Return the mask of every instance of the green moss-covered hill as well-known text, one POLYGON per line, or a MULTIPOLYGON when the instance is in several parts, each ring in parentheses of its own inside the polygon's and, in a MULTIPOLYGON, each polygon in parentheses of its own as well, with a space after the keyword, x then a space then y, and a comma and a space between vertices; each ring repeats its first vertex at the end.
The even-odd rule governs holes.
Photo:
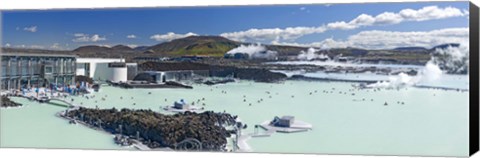
POLYGON ((227 52, 232 49, 238 47, 241 43, 234 41, 218 36, 190 36, 185 38, 177 39, 167 42, 162 43, 149 47, 149 53, 157 54, 161 54, 167 56, 197 55, 222 56, 227 52))

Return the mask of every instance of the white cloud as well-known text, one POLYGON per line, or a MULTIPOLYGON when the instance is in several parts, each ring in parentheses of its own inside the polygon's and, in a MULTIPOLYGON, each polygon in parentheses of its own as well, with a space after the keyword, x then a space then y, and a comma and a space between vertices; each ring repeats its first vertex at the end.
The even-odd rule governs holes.
POLYGON ((160 42, 165 42, 172 41, 172 40, 186 37, 191 36, 198 36, 198 34, 190 32, 185 34, 177 34, 173 32, 169 32, 166 34, 156 34, 151 36, 150 39, 153 39, 160 42))
POLYGON ((27 48, 38 49, 43 49, 46 47, 39 45, 31 45, 26 47, 29 47, 27 48))
POLYGON ((109 48, 113 47, 111 45, 107 44, 99 44, 101 45, 97 45, 100 46, 109 48))
MULTIPOLYGON (((310 11, 311 10, 307 9, 307 7, 301 7, 299 8, 300 12, 303 12, 310 13, 310 11)), ((294 14, 295 14, 295 12, 291 12, 294 14)))
POLYGON ((74 37, 78 37, 87 36, 85 34, 81 33, 76 33, 75 32, 74 37))
POLYGON ((469 11, 466 9, 465 9, 462 11, 466 18, 469 19, 469 11))
POLYGON ((374 24, 381 25, 396 24, 400 23, 405 20, 399 14, 391 12, 385 12, 381 14, 380 14, 375 17, 375 21, 370 25, 376 25, 374 24))
POLYGON ((11 46, 10 43, 6 43, 5 46, 6 47, 10 47, 11 46))
POLYGON ((281 40, 293 40, 307 34, 320 33, 326 31, 326 27, 291 27, 283 29, 278 28, 266 29, 250 29, 246 31, 233 32, 220 34, 220 36, 222 36, 233 40, 242 41, 250 40, 259 41, 264 41, 271 40, 274 42, 278 42, 281 40))
POLYGON ((290 41, 294 40, 308 34, 321 33, 330 30, 349 30, 356 29, 361 27, 377 25, 387 25, 396 24, 407 21, 422 21, 457 17, 468 16, 468 11, 464 10, 463 11, 457 8, 451 7, 440 8, 436 6, 428 6, 417 10, 411 9, 404 9, 396 13, 392 12, 385 12, 375 15, 362 14, 349 21, 338 21, 329 23, 316 27, 299 27, 277 28, 271 28, 259 29, 255 28, 243 31, 232 32, 228 32, 220 34, 222 36, 233 40, 244 41, 250 40, 251 41, 270 41, 273 43, 277 43, 283 40, 290 41))
POLYGON ((327 24, 327 28, 331 30, 337 30, 335 29, 345 30, 349 30, 357 28, 359 26, 352 25, 343 21, 337 21, 339 22, 335 22, 327 24))
POLYGON ((401 11, 398 13, 402 18, 403 19, 411 21, 421 21, 435 19, 440 19, 452 17, 465 16, 465 12, 462 12, 462 10, 453 7, 439 8, 436 6, 429 6, 418 10, 409 9, 405 9, 401 11))
POLYGON ((139 46, 135 44, 128 44, 127 46, 131 48, 135 48, 139 46))
POLYGON ((18 48, 33 49, 44 49, 45 47, 41 45, 27 45, 24 44, 20 45, 15 45, 10 47, 18 48))
POLYGON ((288 43, 278 43, 280 44, 300 46, 318 47, 323 49, 336 48, 342 48, 351 47, 369 49, 391 49, 399 47, 406 47, 417 46, 421 47, 430 48, 439 45, 449 43, 464 43, 468 42, 469 38, 469 28, 446 28, 448 29, 443 29, 421 32, 422 31, 410 32, 388 31, 373 30, 369 31, 363 31, 356 34, 350 36, 345 40, 336 40, 332 38, 328 38, 322 41, 308 44, 288 43))
POLYGON ((137 37, 137 36, 132 34, 131 35, 127 35, 127 38, 132 39, 138 38, 137 37))
POLYGON ((105 37, 101 37, 97 34, 96 34, 92 36, 91 36, 90 40, 93 42, 102 41, 107 39, 105 37))
POLYGON ((57 49, 62 49, 62 48, 59 43, 54 43, 49 47, 52 49, 59 50, 57 49))
POLYGON ((31 32, 34 33, 32 32, 37 32, 37 26, 31 26, 30 27, 26 27, 22 30, 26 31, 31 32))
POLYGON ((79 33, 75 33, 74 36, 75 38, 71 40, 74 42, 92 42, 105 41, 106 39, 106 37, 105 36, 101 36, 97 34, 91 35, 91 36, 87 34, 79 33))

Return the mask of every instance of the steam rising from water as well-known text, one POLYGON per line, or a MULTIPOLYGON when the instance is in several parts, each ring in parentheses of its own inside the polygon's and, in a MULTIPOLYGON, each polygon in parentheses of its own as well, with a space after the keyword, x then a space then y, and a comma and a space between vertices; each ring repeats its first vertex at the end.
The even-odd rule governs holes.
POLYGON ((321 54, 316 54, 316 52, 320 51, 314 48, 309 48, 306 52, 302 50, 298 56, 297 55, 297 59, 302 60, 308 60, 321 59, 325 59, 329 60, 329 57, 327 55, 321 54))
POLYGON ((225 54, 234 55, 240 53, 240 54, 244 54, 248 55, 248 58, 251 59, 273 59, 277 58, 277 54, 279 54, 275 51, 267 50, 267 48, 266 47, 259 44, 252 44, 250 45, 240 45, 240 46, 229 51, 225 54))
POLYGON ((450 46, 444 49, 438 49, 435 51, 435 55, 439 55, 439 57, 434 58, 435 63, 441 67, 441 68, 450 73, 453 73, 468 74, 469 62, 469 44, 467 43, 463 43, 458 46, 459 47, 454 47, 450 46))
POLYGON ((388 81, 381 81, 374 84, 367 85, 367 87, 372 88, 399 88, 401 87, 412 86, 420 82, 433 82, 441 78, 443 72, 439 67, 438 65, 434 64, 432 60, 426 64, 424 68, 420 70, 416 76, 408 76, 410 75, 404 73, 400 73, 396 76, 390 76, 388 81))
POLYGON ((401 73, 396 76, 391 76, 388 81, 380 81, 376 83, 368 85, 366 86, 369 88, 396 88, 405 86, 409 86, 413 85, 415 81, 414 81, 413 77, 410 76, 404 73, 401 73))
POLYGON ((367 87, 374 88, 397 88, 407 86, 411 86, 416 84, 420 82, 425 83, 437 81, 441 78, 444 71, 448 72, 457 73, 468 73, 469 55, 469 49, 468 44, 462 44, 458 47, 454 47, 450 46, 444 49, 440 49, 435 50, 434 55, 441 55, 438 57, 433 57, 419 72, 416 76, 410 76, 404 73, 401 73, 396 76, 391 76, 388 81, 381 81, 374 84, 367 85, 367 87), (440 68, 442 66, 443 70, 440 68))
POLYGON ((420 75, 418 76, 420 81, 430 82, 435 81, 441 78, 443 72, 438 65, 435 64, 431 61, 429 61, 422 70, 421 72, 420 70, 420 75))

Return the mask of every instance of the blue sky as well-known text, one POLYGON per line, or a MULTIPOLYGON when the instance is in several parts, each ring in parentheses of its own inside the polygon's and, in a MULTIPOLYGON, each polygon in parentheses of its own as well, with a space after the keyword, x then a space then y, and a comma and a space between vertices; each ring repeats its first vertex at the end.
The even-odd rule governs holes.
MULTIPOLYGON (((423 2, 421 3, 381 3, 359 4, 309 5, 259 6, 194 7, 127 9, 52 10, 2 11, 2 45, 9 47, 28 47, 48 49, 73 49, 83 45, 112 45, 121 44, 135 46, 152 45, 178 38, 183 37, 188 33, 195 35, 221 35, 230 39, 248 42, 258 42, 268 44, 284 44, 308 46, 323 46, 331 40, 335 41, 328 45, 332 47, 347 46, 353 46, 369 48, 376 48, 392 46, 397 46, 401 44, 409 45, 430 46, 450 40, 445 36, 451 34, 458 35, 444 29, 453 29, 462 33, 452 41, 457 41, 464 37, 465 28, 468 28, 468 2, 423 2), (422 32, 417 37, 430 36, 439 36, 431 31, 438 30, 449 33, 442 36, 443 41, 430 42, 422 41, 414 43, 407 41, 384 43, 380 41, 371 41, 372 44, 352 41, 348 38, 362 40, 358 35, 361 33, 373 38, 380 35, 368 31, 386 31, 384 36, 409 37, 401 33, 414 32, 422 32), (329 27, 328 24, 344 21, 348 23, 362 14, 375 18, 375 22, 350 24, 355 28, 339 27, 329 27), (407 17, 406 14, 401 14, 404 20, 400 22, 381 22, 382 17, 375 17, 384 13, 394 13, 390 16, 400 16, 400 11, 410 8, 415 14, 407 17), (288 27, 295 28, 287 31, 288 27), (392 30, 398 34, 393 35, 392 30)), ((424 37, 434 39, 435 37, 424 37)))

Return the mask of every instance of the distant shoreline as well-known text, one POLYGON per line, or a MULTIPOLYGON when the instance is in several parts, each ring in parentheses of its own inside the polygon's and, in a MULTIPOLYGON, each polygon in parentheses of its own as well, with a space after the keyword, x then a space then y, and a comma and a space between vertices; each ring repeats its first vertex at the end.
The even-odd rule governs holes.
MULTIPOLYGON (((380 82, 385 80, 354 80, 342 79, 324 78, 310 77, 302 75, 292 75, 292 76, 288 78, 288 80, 305 81, 313 81, 336 82, 340 82, 359 83, 372 84, 380 82)), ((467 92, 470 90, 468 89, 457 88, 447 87, 436 86, 418 85, 413 85, 412 87, 428 89, 436 89, 447 90, 458 91, 467 92)))

